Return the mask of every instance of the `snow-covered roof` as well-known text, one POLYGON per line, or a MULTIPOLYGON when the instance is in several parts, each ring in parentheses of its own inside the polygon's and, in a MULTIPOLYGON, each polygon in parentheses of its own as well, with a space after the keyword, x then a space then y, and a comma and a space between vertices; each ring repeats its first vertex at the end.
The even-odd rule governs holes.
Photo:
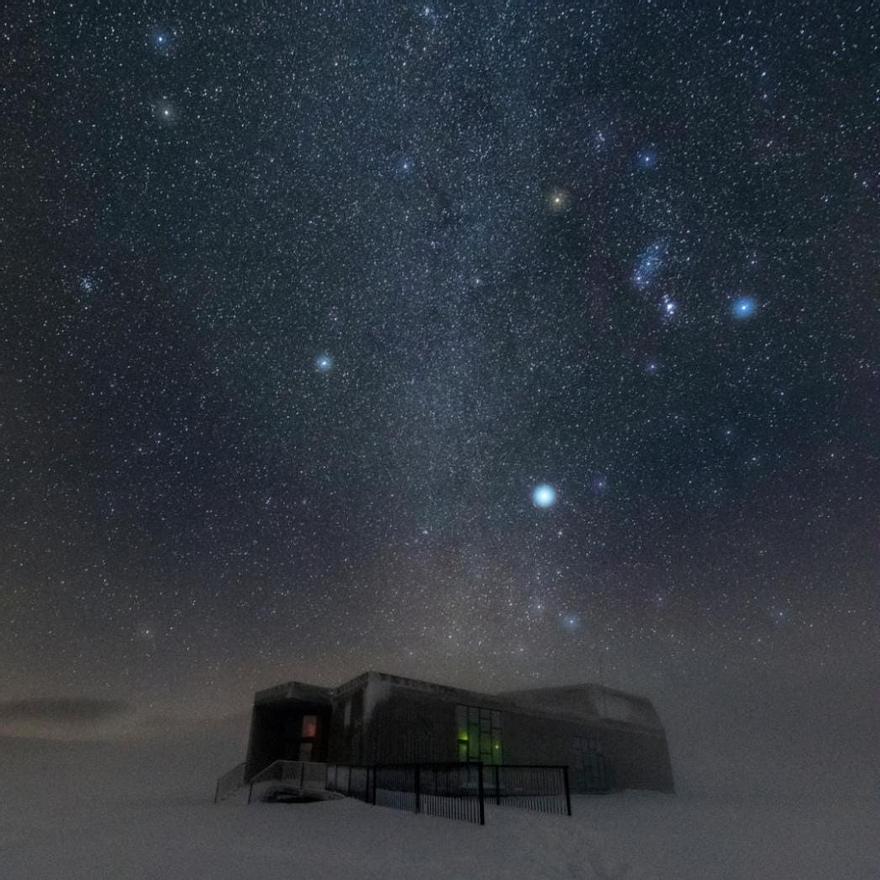
POLYGON ((620 722, 646 727, 661 728, 660 720, 650 701, 643 697, 612 689, 597 684, 586 683, 582 684, 507 692, 499 695, 518 705, 588 721, 598 720, 620 722))
POLYGON ((293 681, 257 693, 255 703, 270 702, 277 700, 296 699, 326 703, 363 688, 370 708, 388 697, 395 687, 431 693, 442 699, 503 709, 519 709, 528 713, 545 714, 582 721, 626 724, 662 730, 662 725, 650 701, 643 697, 591 683, 503 692, 493 694, 473 691, 376 671, 367 671, 335 688, 321 688, 293 681))
POLYGON ((297 700, 330 705, 332 689, 317 686, 295 681, 290 681, 259 691, 255 695, 255 703, 263 703, 287 700, 297 700))

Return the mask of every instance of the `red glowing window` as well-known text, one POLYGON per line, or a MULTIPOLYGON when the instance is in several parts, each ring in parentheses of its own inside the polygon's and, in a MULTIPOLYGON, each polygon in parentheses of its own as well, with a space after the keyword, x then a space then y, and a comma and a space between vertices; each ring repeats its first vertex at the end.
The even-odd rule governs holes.
POLYGON ((317 716, 313 715, 303 716, 302 725, 302 739, 308 739, 315 738, 317 735, 317 716))

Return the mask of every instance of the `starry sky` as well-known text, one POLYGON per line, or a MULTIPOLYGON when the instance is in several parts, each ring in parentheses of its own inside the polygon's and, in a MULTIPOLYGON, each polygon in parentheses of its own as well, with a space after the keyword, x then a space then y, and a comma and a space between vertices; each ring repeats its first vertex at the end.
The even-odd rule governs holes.
POLYGON ((26 2, 1 25, 0 246, 0 699, 117 699, 167 712, 219 714, 244 708, 253 689, 292 678, 333 685, 369 667, 484 689, 595 680, 653 695, 662 709, 743 679, 833 686, 860 676, 876 701, 880 479, 880 246, 880 34, 869 4, 522 0, 161 4, 95 1, 54 6, 26 2))

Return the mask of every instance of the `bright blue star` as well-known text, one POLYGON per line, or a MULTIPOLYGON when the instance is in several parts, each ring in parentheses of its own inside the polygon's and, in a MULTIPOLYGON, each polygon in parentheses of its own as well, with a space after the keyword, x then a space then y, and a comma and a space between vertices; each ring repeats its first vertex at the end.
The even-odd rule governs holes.
POLYGON ((416 171, 416 161, 414 156, 410 154, 403 154, 398 156, 394 159, 393 168, 393 174, 398 179, 403 179, 412 177, 416 171))
POLYGON ((544 509, 554 506, 557 500, 557 493, 554 487, 548 484, 540 484, 533 489, 532 495, 532 499, 534 506, 544 509))
POLYGON ((658 160, 656 152, 650 149, 640 151, 637 155, 636 160, 638 167, 644 170, 651 170, 656 167, 658 160))
POLYGON ((671 319, 677 315, 679 307, 677 302, 669 297, 670 296, 664 294, 661 298, 661 311, 666 318, 671 319))
POLYGON ((171 126, 177 121, 177 112, 175 106, 164 97, 163 99, 154 103, 153 108, 153 112, 155 117, 161 124, 171 126))
POLYGON ((328 354, 320 354, 315 359, 314 363, 317 371, 323 373, 329 373, 334 368, 334 359, 328 354))
POLYGON ((176 34, 174 30, 157 26, 153 28, 149 35, 149 44, 156 52, 162 55, 169 55, 174 48, 176 34))
POLYGON ((580 626, 580 619, 578 615, 571 613, 566 613, 561 616, 560 621, 563 628, 570 632, 576 631, 580 626))
POLYGON ((756 312, 758 308, 758 303, 753 297, 747 296, 743 296, 735 299, 731 307, 731 312, 734 318, 740 320, 744 320, 753 316, 756 312))

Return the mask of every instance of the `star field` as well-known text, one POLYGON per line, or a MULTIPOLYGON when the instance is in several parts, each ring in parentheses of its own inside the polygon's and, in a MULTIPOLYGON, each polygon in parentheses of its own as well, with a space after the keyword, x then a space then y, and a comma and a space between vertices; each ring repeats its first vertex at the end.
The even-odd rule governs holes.
POLYGON ((819 4, 488 3, 127 4, 21 8, 4 26, 0 281, 0 601, 4 694, 122 693, 204 709, 289 677, 332 683, 370 667, 487 688, 591 679, 662 694, 695 677, 833 667, 874 656, 878 631, 877 570, 880 217, 880 39, 869 7, 819 4))

